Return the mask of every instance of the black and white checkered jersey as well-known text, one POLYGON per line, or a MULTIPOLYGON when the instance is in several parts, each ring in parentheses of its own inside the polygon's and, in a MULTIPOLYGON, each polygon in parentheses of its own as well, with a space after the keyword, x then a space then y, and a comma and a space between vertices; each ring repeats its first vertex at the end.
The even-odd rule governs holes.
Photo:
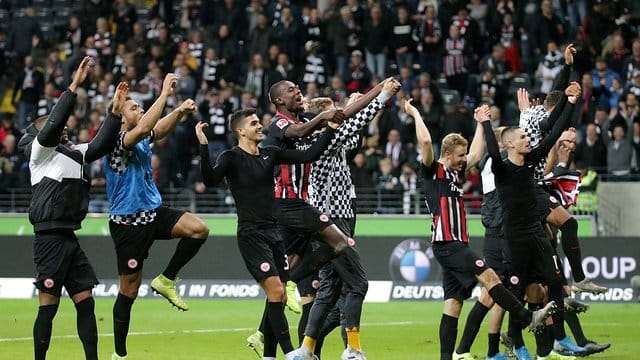
POLYGON ((377 97, 354 116, 348 119, 336 130, 336 134, 328 147, 320 158, 312 164, 310 176, 309 197, 310 204, 320 211, 332 217, 339 218, 354 218, 354 214, 351 200, 355 196, 353 192, 351 176, 346 157, 348 151, 357 148, 359 139, 358 132, 385 106, 377 97))
MULTIPOLYGON (((540 126, 540 122, 548 118, 549 114, 542 104, 532 107, 530 107, 520 114, 519 122, 519 126, 530 139, 530 148, 532 149, 537 147, 546 135, 542 130, 540 126)), ((535 167, 534 174, 535 181, 540 181, 543 177, 544 170, 547 161, 545 156, 535 167)))

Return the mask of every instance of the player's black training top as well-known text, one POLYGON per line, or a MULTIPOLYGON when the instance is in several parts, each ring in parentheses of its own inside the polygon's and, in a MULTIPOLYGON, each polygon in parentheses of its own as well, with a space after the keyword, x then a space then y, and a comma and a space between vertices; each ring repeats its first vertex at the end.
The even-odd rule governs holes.
POLYGON ((247 224, 258 225, 275 223, 278 209, 275 201, 274 190, 274 178, 273 173, 274 165, 282 164, 309 163, 318 159, 327 147, 334 135, 334 130, 328 127, 320 138, 308 149, 304 151, 296 150, 287 150, 272 146, 259 148, 259 155, 253 155, 246 152, 237 146, 220 154, 215 165, 211 166, 207 145, 200 145, 201 167, 204 185, 214 186, 225 178, 235 200, 239 224, 247 224))
POLYGON ((489 121, 483 123, 488 151, 492 159, 492 169, 495 175, 496 184, 501 198, 504 210, 503 221, 506 237, 511 240, 515 236, 530 234, 539 231, 540 223, 537 217, 534 173, 535 167, 541 159, 547 155, 568 124, 573 107, 572 103, 567 105, 566 100, 561 102, 565 105, 560 118, 554 125, 549 135, 543 139, 541 143, 529 153, 525 155, 525 163, 521 166, 512 163, 508 158, 502 161, 498 145, 489 121))

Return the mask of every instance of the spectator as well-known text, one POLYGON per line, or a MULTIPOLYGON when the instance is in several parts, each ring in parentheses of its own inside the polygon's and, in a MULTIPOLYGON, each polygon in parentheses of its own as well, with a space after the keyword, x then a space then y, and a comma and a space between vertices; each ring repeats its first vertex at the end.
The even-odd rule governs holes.
POLYGON ((54 49, 49 51, 44 69, 44 83, 51 83, 55 85, 55 89, 59 91, 64 91, 64 82, 65 78, 64 69, 64 65, 59 56, 59 52, 54 49))
POLYGON ((271 70, 268 75, 269 77, 269 87, 275 83, 281 80, 290 80, 296 82, 298 78, 298 74, 297 70, 294 65, 290 61, 289 57, 286 53, 282 52, 277 55, 277 62, 273 66, 271 70))
POLYGON ((349 70, 346 75, 345 80, 346 88, 351 92, 366 92, 370 82, 371 78, 371 74, 368 69, 364 62, 362 52, 359 50, 354 50, 351 55, 351 61, 349 66, 349 70))
POLYGON ((630 86, 630 80, 634 77, 636 73, 640 73, 640 37, 633 40, 631 52, 625 59, 623 63, 622 68, 620 75, 622 76, 623 82, 625 86, 630 86))
POLYGON ((112 14, 112 18, 116 28, 115 41, 119 43, 123 43, 129 39, 133 33, 133 25, 137 20, 137 15, 136 8, 126 0, 115 0, 113 4, 112 14))
POLYGON ((609 65, 610 69, 619 75, 621 75, 624 69, 624 63, 626 59, 630 55, 630 51, 625 45, 622 35, 618 34, 613 34, 607 46, 603 51, 603 55, 606 61, 609 65))
POLYGON ((320 18, 319 11, 316 7, 308 8, 308 16, 303 16, 303 27, 304 37, 307 42, 310 41, 317 43, 318 45, 317 53, 326 60, 326 55, 327 33, 325 22, 320 18))
POLYGON ((57 89, 53 83, 50 82, 45 84, 43 96, 38 102, 36 113, 36 118, 45 115, 49 114, 54 106, 58 99, 56 96, 57 89))
POLYGON ((398 179, 403 188, 402 199, 402 213, 406 215, 413 213, 413 207, 416 202, 415 200, 417 192, 417 183, 418 179, 415 171, 411 165, 407 164, 403 164, 401 173, 398 179))
POLYGON ((199 112, 203 121, 210 125, 204 129, 210 144, 208 145, 211 159, 216 159, 221 152, 228 148, 229 141, 228 140, 229 134, 227 124, 227 117, 231 112, 231 104, 223 101, 217 89, 209 89, 206 96, 206 100, 199 105, 199 112))
POLYGON ((625 133, 625 127, 621 124, 615 124, 612 130, 612 138, 607 147, 607 172, 609 181, 625 181, 629 180, 631 172, 631 162, 634 149, 632 147, 631 140, 630 142, 625 133))
POLYGON ((601 136, 599 127, 595 123, 591 123, 586 126, 585 138, 582 142, 578 143, 575 152, 575 162, 583 164, 583 166, 594 170, 600 173, 603 173, 607 167, 607 148, 601 136))
POLYGON ((31 54, 33 40, 34 38, 43 39, 43 34, 39 23, 36 18, 36 9, 30 6, 25 9, 25 16, 15 18, 10 29, 7 48, 10 53, 15 53, 15 54, 20 62, 26 57, 31 54))
POLYGON ((257 25, 254 29, 249 32, 248 39, 248 53, 253 54, 259 53, 263 56, 267 56, 267 52, 272 36, 272 28, 268 23, 268 19, 266 15, 260 12, 257 17, 257 25))
POLYGON ((375 206, 372 206, 374 193, 373 190, 375 188, 373 178, 373 174, 376 169, 371 167, 372 162, 368 161, 366 156, 362 152, 358 152, 355 156, 350 164, 350 171, 352 176, 352 180, 355 188, 356 198, 355 203, 357 212, 371 213, 375 210, 375 206))
POLYGON ((298 24, 293 17, 292 10, 288 7, 282 7, 280 20, 273 30, 272 41, 279 45, 279 48, 289 56, 291 61, 295 63, 299 62, 299 60, 303 58, 303 53, 301 50, 304 43, 299 41, 302 35, 302 32, 298 24))
POLYGON ((205 52, 205 56, 199 77, 202 79, 201 88, 210 89, 221 89, 220 81, 226 77, 226 67, 218 57, 217 50, 213 47, 208 47, 205 52))
POLYGON ((384 157, 379 163, 379 168, 376 177, 375 187, 377 192, 377 201, 376 212, 383 214, 399 214, 402 210, 402 200, 403 186, 399 179, 392 172, 392 160, 384 157))
POLYGON ((421 67, 433 77, 438 77, 442 71, 442 44, 443 36, 441 24, 436 16, 436 11, 434 6, 426 6, 424 10, 424 16, 416 28, 415 36, 417 37, 417 50, 420 60, 421 67))
POLYGON ((457 91, 462 98, 466 91, 468 69, 467 68, 469 49, 466 40, 460 36, 459 28, 455 25, 451 25, 449 28, 449 34, 443 45, 444 49, 443 56, 443 73, 447 80, 449 88, 457 91))
POLYGON ((339 16, 330 19, 327 29, 327 38, 330 44, 333 44, 331 51, 335 62, 334 68, 339 76, 345 80, 348 69, 348 55, 359 46, 360 34, 360 30, 353 18, 351 10, 346 5, 340 8, 339 16))
POLYGON ((17 106, 19 126, 20 130, 24 130, 30 119, 35 119, 38 102, 44 89, 44 74, 38 69, 34 67, 32 56, 28 55, 24 57, 24 68, 15 83, 11 100, 12 104, 16 104, 16 97, 19 92, 20 94, 19 100, 17 100, 17 106))
POLYGON ((95 49, 98 51, 98 57, 101 64, 107 68, 111 68, 113 64, 113 57, 115 50, 116 43, 112 37, 112 35, 109 29, 109 24, 107 18, 101 17, 96 20, 96 31, 93 36, 95 49))
POLYGON ((408 160, 408 155, 407 150, 405 146, 402 142, 400 132, 396 129, 392 129, 388 134, 387 138, 387 142, 382 150, 385 156, 391 163, 391 168, 390 172, 397 176, 401 173, 401 168, 404 163, 408 160))
POLYGON ((310 40, 305 43, 305 50, 307 54, 305 60, 306 63, 304 69, 304 73, 302 77, 302 83, 306 84, 311 83, 315 83, 321 86, 326 85, 328 72, 324 59, 316 54, 319 48, 319 43, 310 40))
POLYGON ((11 134, 7 134, 2 141, 2 148, 0 151, 0 192, 4 192, 9 188, 24 186, 24 184, 27 179, 25 168, 29 168, 26 164, 26 160, 22 154, 16 152, 16 137, 11 134))
POLYGON ((388 46, 390 39, 389 26, 383 16, 382 7, 378 4, 374 4, 370 10, 370 15, 364 26, 362 44, 365 51, 365 58, 367 67, 371 73, 376 75, 379 79, 384 79, 386 75, 388 46))
POLYGON ((542 61, 540 61, 537 69, 535 75, 540 82, 539 96, 544 97, 552 90, 554 81, 562 68, 564 63, 563 53, 559 50, 557 45, 555 42, 551 41, 547 43, 547 50, 542 61))
POLYGON ((69 23, 67 28, 60 40, 63 45, 65 58, 68 59, 72 58, 84 43, 88 33, 84 28, 84 26, 77 15, 72 15, 69 19, 69 23))
POLYGON ((393 48, 395 61, 398 68, 405 67, 413 68, 415 50, 417 45, 416 41, 412 36, 415 25, 409 16, 408 8, 404 5, 397 6, 397 13, 396 18, 392 26, 390 42, 393 48))

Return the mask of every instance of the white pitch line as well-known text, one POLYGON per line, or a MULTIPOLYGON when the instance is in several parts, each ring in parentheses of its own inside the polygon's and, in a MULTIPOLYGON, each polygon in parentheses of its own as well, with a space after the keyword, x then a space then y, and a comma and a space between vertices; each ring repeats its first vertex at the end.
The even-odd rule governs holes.
MULTIPOLYGON (((221 328, 217 329, 204 329, 182 330, 156 331, 128 332, 128 336, 138 336, 156 335, 177 334, 202 333, 240 332, 251 331, 257 330, 254 328, 221 328)), ((366 323, 362 323, 361 326, 369 327, 372 326, 398 326, 422 324, 426 322, 412 321, 400 321, 398 322, 366 323)), ((5 342, 32 341, 33 337, 21 337, 17 338, 0 338, 0 343, 5 342)), ((52 340, 59 339, 67 339, 71 338, 74 339, 78 337, 78 334, 72 335, 60 335, 51 337, 52 340)), ((100 333, 99 337, 113 337, 113 333, 105 333, 107 334, 100 333)), ((292 329, 296 329, 294 326, 292 329)))

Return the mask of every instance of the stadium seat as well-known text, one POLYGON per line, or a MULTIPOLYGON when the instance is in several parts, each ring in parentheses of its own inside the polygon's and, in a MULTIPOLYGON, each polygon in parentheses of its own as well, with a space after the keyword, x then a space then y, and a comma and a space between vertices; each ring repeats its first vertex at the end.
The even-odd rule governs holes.
POLYGON ((446 78, 442 77, 439 77, 435 82, 436 87, 440 90, 448 90, 449 88, 446 78))
POLYGON ((31 0, 31 5, 37 9, 45 8, 49 8, 50 6, 50 0, 31 0))

